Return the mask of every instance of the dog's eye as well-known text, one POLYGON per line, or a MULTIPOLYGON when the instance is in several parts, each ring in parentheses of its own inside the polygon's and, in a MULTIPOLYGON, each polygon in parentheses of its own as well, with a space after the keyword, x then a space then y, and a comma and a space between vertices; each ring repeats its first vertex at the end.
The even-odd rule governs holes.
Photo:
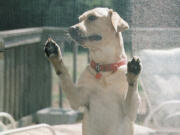
POLYGON ((89 16, 88 19, 89 21, 93 21, 97 19, 97 17, 93 15, 89 16))

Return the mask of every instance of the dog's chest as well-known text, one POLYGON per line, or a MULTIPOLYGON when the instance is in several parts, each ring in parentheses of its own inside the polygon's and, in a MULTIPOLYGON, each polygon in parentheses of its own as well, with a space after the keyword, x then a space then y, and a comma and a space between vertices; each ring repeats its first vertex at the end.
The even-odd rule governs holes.
POLYGON ((101 110, 101 114, 105 115, 107 116, 103 116, 111 119, 110 116, 115 115, 120 115, 122 110, 122 105, 127 92, 128 85, 127 84, 125 73, 126 72, 118 72, 110 76, 106 77, 106 76, 101 78, 101 80, 95 81, 93 86, 93 90, 92 94, 90 98, 90 106, 93 112, 93 113, 97 113, 100 111, 96 112, 97 110, 101 110))
MULTIPOLYGON (((110 132, 111 132, 116 131, 123 122, 124 115, 123 112, 123 104, 125 96, 127 92, 128 85, 127 84, 125 73, 125 70, 120 70, 113 74, 106 77, 104 73, 104 79, 103 77, 99 80, 93 79, 95 80, 92 84, 94 90, 90 98, 89 110, 88 115, 89 126, 93 128, 95 124, 99 129, 103 129, 104 133, 102 134, 107 134, 106 132, 109 132, 108 134, 114 134, 110 132), (111 126, 108 126, 110 122, 111 126)), ((97 131, 95 132, 99 132, 101 131, 97 131)))
POLYGON ((89 105, 85 113, 84 122, 86 123, 85 125, 89 128, 85 130, 92 129, 93 129, 93 135, 107 135, 109 134, 114 135, 113 131, 117 131, 119 128, 123 123, 123 117, 124 119, 123 112, 123 103, 125 96, 127 92, 128 85, 126 79, 126 74, 125 76, 126 71, 126 67, 125 67, 115 72, 117 73, 110 74, 112 73, 102 73, 102 78, 100 79, 96 79, 95 77, 96 73, 94 70, 90 69, 87 68, 80 78, 80 85, 82 85, 90 89, 89 105), (108 125, 111 124, 111 126, 108 125))

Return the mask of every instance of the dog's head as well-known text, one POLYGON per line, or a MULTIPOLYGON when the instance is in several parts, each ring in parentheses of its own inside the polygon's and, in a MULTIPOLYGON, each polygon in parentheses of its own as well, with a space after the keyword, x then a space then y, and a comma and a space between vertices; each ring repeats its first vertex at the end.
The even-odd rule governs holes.
POLYGON ((109 44, 107 43, 114 39, 116 33, 117 36, 117 33, 122 32, 127 29, 129 28, 128 23, 121 18, 118 14, 118 13, 113 11, 112 9, 104 8, 96 8, 83 13, 79 18, 79 23, 74 25, 69 28, 69 32, 72 38, 81 44, 82 46, 90 48, 95 46, 105 44, 103 43, 109 44))

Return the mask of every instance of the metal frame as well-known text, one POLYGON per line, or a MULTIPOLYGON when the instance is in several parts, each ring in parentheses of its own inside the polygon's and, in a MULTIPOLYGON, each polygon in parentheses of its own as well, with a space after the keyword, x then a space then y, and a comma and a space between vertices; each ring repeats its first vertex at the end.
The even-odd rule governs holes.
MULTIPOLYGON (((5 112, 0 112, 0 117, 2 117, 3 119, 3 117, 9 120, 11 124, 13 129, 17 128, 16 127, 16 123, 13 117, 9 114, 5 112)), ((4 126, 2 127, 7 127, 2 123, 0 124, 4 126)))
POLYGON ((38 124, 40 125, 35 125, 21 128, 9 130, 10 131, 5 131, 0 133, 0 135, 9 135, 14 133, 18 133, 28 131, 34 129, 42 128, 46 128, 50 130, 49 131, 53 134, 51 135, 56 135, 55 131, 53 129, 50 125, 46 124, 38 124))
MULTIPOLYGON (((147 126, 150 121, 155 113, 156 113, 161 110, 161 108, 165 107, 166 105, 173 104, 179 104, 180 106, 180 100, 169 100, 171 101, 166 101, 157 106, 153 109, 152 109, 146 118, 144 122, 145 123, 143 124, 147 126)), ((179 115, 180 117, 180 112, 176 114, 173 114, 169 115, 165 118, 168 119, 179 115)))

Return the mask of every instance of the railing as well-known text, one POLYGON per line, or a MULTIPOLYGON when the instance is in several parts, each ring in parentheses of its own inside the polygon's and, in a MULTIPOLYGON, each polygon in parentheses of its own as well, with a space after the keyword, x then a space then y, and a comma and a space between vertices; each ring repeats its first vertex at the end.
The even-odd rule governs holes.
POLYGON ((58 42, 60 42, 63 40, 65 33, 65 28, 57 28, 45 27, 43 28, 38 28, 24 29, 18 30, 4 31, 0 32, 0 112, 2 111, 10 113, 17 120, 24 116, 29 115, 34 113, 38 110, 47 107, 51 105, 51 67, 48 61, 45 57, 43 49, 44 45, 46 39, 50 36, 58 42))

